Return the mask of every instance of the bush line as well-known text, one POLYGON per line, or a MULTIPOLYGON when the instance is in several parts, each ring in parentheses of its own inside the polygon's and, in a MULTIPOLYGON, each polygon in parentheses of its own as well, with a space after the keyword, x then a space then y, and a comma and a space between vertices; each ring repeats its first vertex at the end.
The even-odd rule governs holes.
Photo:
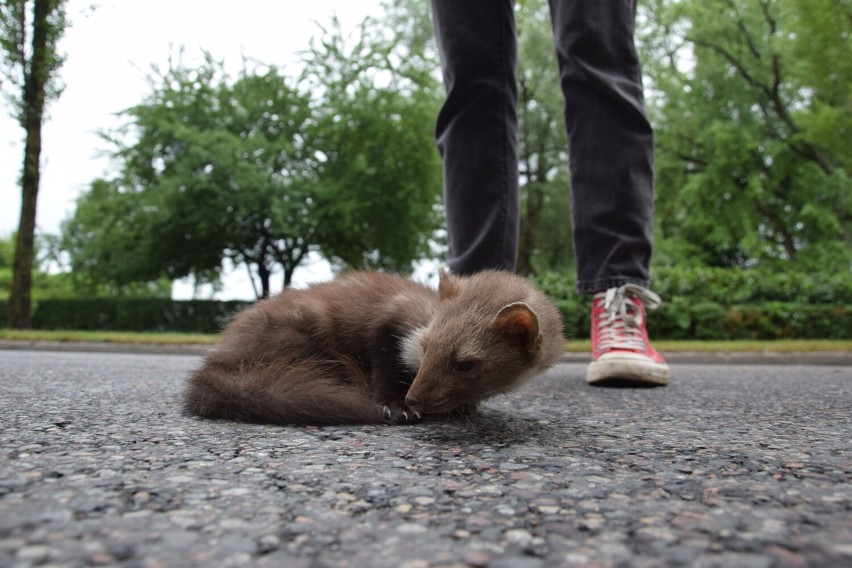
MULTIPOLYGON (((815 305, 785 302, 769 302, 759 305, 743 305, 725 306, 711 302, 690 303, 680 299, 665 304, 648 317, 648 331, 654 339, 734 340, 739 339, 852 339, 852 306, 832 305, 815 305)), ((140 299, 136 300, 44 300, 36 304, 33 316, 33 329, 52 330, 218 333, 236 311, 249 304, 248 302, 183 301, 140 299)), ((589 300, 556 300, 555 304, 561 310, 567 338, 588 338, 589 328, 589 300)), ((0 316, 5 310, 5 304, 0 301, 0 316)))
MULTIPOLYGON (((691 340, 788 339, 852 339, 852 274, 809 274, 750 269, 701 268, 657 268, 652 271, 653 289, 664 298, 664 305, 648 317, 649 332, 654 339, 691 340)), ((93 299, 44 299, 34 303, 32 321, 35 329, 210 333, 218 333, 235 313, 251 302, 231 301, 97 298, 93 299)), ((558 274, 546 274, 532 278, 536 285, 552 298, 562 314, 567 338, 582 339, 589 337, 589 297, 577 294, 574 279, 558 274)), ((6 301, 0 301, 0 325, 5 324, 6 301)))

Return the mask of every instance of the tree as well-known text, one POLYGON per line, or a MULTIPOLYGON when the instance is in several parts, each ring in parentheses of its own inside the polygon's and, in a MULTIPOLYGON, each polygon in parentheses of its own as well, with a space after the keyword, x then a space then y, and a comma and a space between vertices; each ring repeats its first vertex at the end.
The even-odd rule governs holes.
POLYGON ((847 0, 793 0, 784 15, 795 23, 796 33, 785 37, 779 44, 791 66, 791 71, 799 83, 809 85, 808 106, 794 110, 802 127, 801 138, 803 142, 817 148, 831 148, 830 155, 824 158, 828 169, 832 170, 835 164, 849 174, 852 170, 852 41, 852 4, 847 0))
POLYGON ((668 261, 728 266, 790 262, 805 269, 849 270, 852 259, 850 219, 852 187, 845 164, 850 163, 848 136, 850 105, 849 29, 851 20, 848 0, 799 0, 791 5, 771 1, 715 0, 657 0, 645 13, 644 40, 646 68, 653 86, 649 100, 657 132, 658 224, 668 261), (814 72, 828 65, 827 55, 833 60, 830 80, 814 72), (824 123, 837 119, 841 128, 833 131, 824 123), (832 22, 826 29, 819 29, 827 18, 832 22))
POLYGON ((197 69, 175 64, 152 77, 152 94, 141 104, 126 111, 127 127, 109 138, 122 173, 116 179, 96 181, 80 199, 74 216, 64 224, 63 234, 74 268, 94 280, 121 285, 164 277, 173 279, 189 275, 215 281, 225 259, 249 266, 260 282, 258 296, 270 295, 272 270, 281 268, 286 287, 309 251, 318 251, 339 265, 410 270, 412 260, 422 253, 427 236, 434 230, 439 173, 430 134, 432 110, 424 110, 431 100, 408 79, 398 78, 390 60, 389 39, 366 35, 366 24, 354 52, 345 51, 338 29, 322 38, 328 59, 311 61, 312 79, 286 77, 276 68, 258 65, 232 81, 209 56, 197 69))
POLYGON ((124 112, 129 120, 126 128, 110 138, 121 166, 121 176, 113 180, 97 180, 79 200, 74 216, 63 225, 64 240, 74 268, 96 281, 125 285, 165 277, 171 280, 190 275, 202 280, 215 280, 225 259, 248 266, 260 280, 259 296, 269 296, 271 272, 276 265, 283 267, 286 286, 294 270, 314 244, 315 217, 311 212, 316 181, 315 150, 309 146, 311 113, 308 97, 275 69, 244 70, 236 81, 230 83, 222 68, 207 55, 204 63, 193 69, 176 64, 151 76, 152 92, 144 102, 124 112))
POLYGON ((387 37, 374 22, 367 20, 362 25, 352 46, 342 35, 336 21, 312 46, 306 62, 310 90, 318 95, 314 102, 317 117, 316 142, 322 153, 318 174, 320 207, 318 212, 323 254, 343 266, 380 268, 406 273, 412 271, 412 261, 430 254, 428 240, 440 224, 440 164, 433 138, 433 125, 440 99, 438 86, 427 60, 414 44, 387 37))
POLYGON ((25 144, 21 185, 21 213, 15 248, 13 279, 7 315, 10 328, 30 328, 31 295, 34 252, 36 208, 40 176, 41 132, 46 103, 60 94, 56 74, 63 61, 57 50, 57 43, 66 26, 64 0, 8 0, 0 4, 0 50, 2 54, 3 92, 11 102, 17 119, 25 131, 25 144))

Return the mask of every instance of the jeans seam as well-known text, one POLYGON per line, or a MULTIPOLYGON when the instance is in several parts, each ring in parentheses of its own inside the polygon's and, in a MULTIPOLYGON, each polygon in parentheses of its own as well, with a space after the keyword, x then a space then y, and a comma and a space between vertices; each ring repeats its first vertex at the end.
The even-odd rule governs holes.
MULTIPOLYGON (((504 119, 501 125, 503 142, 503 146, 501 156, 501 180, 502 186, 501 223, 502 241, 500 258, 506 259, 515 254, 509 254, 508 248, 509 240, 508 213, 510 197, 510 186, 508 178, 509 175, 507 161, 507 155, 509 151, 508 129, 504 114, 504 119)), ((502 101, 507 101, 506 68, 506 30, 501 21, 499 42, 500 47, 499 60, 501 79, 502 101)), ((516 267, 512 266, 513 271, 516 267)))

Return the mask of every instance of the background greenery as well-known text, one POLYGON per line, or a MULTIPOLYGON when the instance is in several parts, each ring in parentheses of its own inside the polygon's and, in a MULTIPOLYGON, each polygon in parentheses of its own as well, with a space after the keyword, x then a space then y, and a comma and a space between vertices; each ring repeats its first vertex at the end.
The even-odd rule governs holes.
MULTIPOLYGON (((184 66, 178 52, 168 68, 151 70, 149 96, 124 112, 126 128, 103 134, 119 168, 116 176, 92 181, 59 235, 39 235, 33 325, 50 329, 71 322, 82 328, 214 330, 230 308, 168 302, 171 281, 191 274, 199 282, 217 282, 227 264, 249 268, 259 297, 289 282, 309 252, 318 252, 338 270, 366 267, 410 273, 416 261, 443 255, 440 164, 431 135, 442 92, 427 3, 411 0, 387 1, 383 18, 365 21, 354 37, 344 37, 334 21, 319 29, 297 76, 263 63, 247 63, 237 77, 229 77, 211 53, 200 66, 184 66), (280 286, 269 281, 276 270, 284 276, 280 286), (156 316, 139 311, 146 305, 156 316)), ((640 3, 636 35, 645 70, 647 108, 655 128, 657 188, 653 287, 667 302, 649 321, 652 335, 662 338, 852 338, 852 67, 852 2, 846 0, 650 0, 640 3)), ((563 310, 569 336, 586 337, 589 302, 574 292, 570 188, 563 108, 545 0, 518 1, 520 161, 523 207, 519 267, 555 299, 563 310)), ((0 240, 0 298, 11 278, 10 239, 0 240)))
MULTIPOLYGON (((747 269, 661 267, 654 270, 656 289, 671 299, 648 319, 649 332, 657 339, 754 340, 783 339, 849 339, 852 326, 852 279, 843 276, 770 273, 747 269)), ((170 331, 200 333, 217 333, 235 311, 247 306, 249 302, 176 301, 166 298, 56 298, 37 301, 33 314, 34 328, 48 330, 170 331)), ((590 299, 577 294, 572 279, 556 273, 533 277, 534 282, 553 299, 562 313, 568 339, 586 338, 590 328, 589 315, 590 299)), ((0 317, 6 304, 0 300, 0 317)))
MULTIPOLYGON (((719 340, 728 339, 852 339, 852 279, 844 275, 767 272, 756 269, 738 269, 703 267, 657 267, 652 272, 654 288, 668 300, 648 318, 648 329, 653 338, 678 340, 691 339, 719 340)), ((533 278, 540 288, 550 295, 562 312, 568 338, 582 338, 588 336, 590 299, 577 295, 572 280, 554 272, 533 278)))

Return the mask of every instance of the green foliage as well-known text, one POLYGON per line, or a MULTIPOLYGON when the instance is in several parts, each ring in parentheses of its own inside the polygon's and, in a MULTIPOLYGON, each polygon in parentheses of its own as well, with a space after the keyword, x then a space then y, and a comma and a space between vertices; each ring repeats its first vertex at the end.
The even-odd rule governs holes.
POLYGON ((218 65, 209 58, 195 70, 176 65, 152 78, 152 92, 147 100, 125 112, 130 122, 122 137, 115 137, 116 157, 122 164, 122 176, 114 180, 97 180, 79 200, 74 216, 64 224, 63 237, 75 271, 94 281, 120 285, 193 275, 202 280, 216 279, 224 259, 255 264, 266 276, 275 262, 281 262, 288 275, 307 251, 314 224, 308 210, 315 181, 311 175, 312 149, 303 141, 310 117, 308 99, 273 68, 253 73, 245 72, 231 85, 218 65))
POLYGON ((351 47, 338 29, 323 34, 311 47, 307 61, 307 71, 312 92, 322 93, 315 102, 316 143, 321 155, 317 175, 320 180, 317 197, 321 206, 317 212, 318 237, 324 255, 344 266, 381 268, 406 273, 412 270, 412 260, 425 257, 429 253, 428 240, 441 222, 439 204, 441 192, 440 161, 433 142, 432 125, 440 101, 436 82, 416 55, 416 47, 408 46, 402 54, 396 42, 387 40, 374 22, 367 20, 362 25, 355 43, 351 47))
POLYGON ((653 313, 648 320, 649 335, 656 338, 670 339, 735 340, 751 339, 762 340, 785 339, 852 339, 852 306, 813 305, 785 302, 770 302, 759 305, 725 305, 709 302, 690 304, 674 302, 653 313))
MULTIPOLYGON (((647 325, 650 336, 655 340, 729 340, 828 339, 852 339, 852 305, 816 305, 788 302, 771 302, 759 305, 740 304, 730 305, 711 302, 687 302, 679 299, 665 304, 649 316, 647 325)), ((590 333, 590 306, 588 301, 578 300, 559 300, 555 302, 562 315, 566 338, 570 340, 587 339, 590 333)))
POLYGON ((188 301, 175 301, 168 299, 120 299, 50 299, 37 302, 33 314, 33 328, 46 330, 61 329, 115 331, 157 331, 219 333, 235 312, 247 306, 248 302, 188 301))
MULTIPOLYGON (((36 261, 32 278, 32 296, 35 302, 46 299, 130 297, 137 298, 169 298, 171 293, 171 282, 165 279, 149 282, 137 283, 119 287, 113 285, 96 283, 85 279, 83 274, 68 271, 60 248, 59 237, 54 235, 38 234, 36 239, 35 254, 36 261)), ((7 299, 11 289, 13 252, 15 240, 14 233, 7 238, 0 238, 0 299, 7 299)))
MULTIPOLYGON (((0 5, 0 83, 0 89, 13 110, 15 117, 23 127, 28 109, 27 95, 28 83, 32 81, 33 63, 33 55, 30 43, 35 2, 28 0, 4 0, 0 5)), ((57 98, 63 89, 58 76, 58 71, 64 61, 64 57, 56 48, 67 26, 65 6, 66 0, 47 0, 46 11, 48 15, 45 23, 46 45, 43 74, 47 79, 45 87, 45 100, 50 101, 57 98)))
POLYGON ((0 238, 0 270, 12 268, 14 259, 14 251, 15 235, 13 234, 6 238, 0 238))
MULTIPOLYGON (((656 267, 652 269, 652 287, 666 302, 681 298, 694 303, 704 301, 723 304, 756 304, 766 302, 783 302, 828 305, 852 304, 852 276, 841 273, 832 274, 824 272, 816 273, 773 271, 757 269, 735 269, 681 266, 677 267, 656 267)), ((532 277, 533 282, 555 300, 575 300, 581 297, 576 290, 576 279, 572 276, 565 276, 560 273, 550 272, 532 277)))
POLYGON ((234 82, 211 57, 195 69, 172 63, 164 73, 155 70, 148 99, 125 112, 128 127, 111 137, 122 174, 114 180, 96 180, 78 202, 75 215, 64 224, 63 241, 75 271, 93 282, 118 286, 193 275, 198 280, 216 281, 225 259, 254 268, 261 282, 260 296, 270 294, 270 275, 275 266, 283 270, 285 287, 309 251, 318 251, 342 265, 380 267, 409 272, 412 260, 424 254, 426 239, 439 223, 434 210, 440 194, 439 162, 431 140, 431 122, 437 102, 433 85, 421 85, 409 79, 408 62, 398 74, 392 63, 392 41, 370 32, 366 23, 354 50, 346 51, 339 28, 324 34, 309 56, 305 78, 291 79, 272 67, 245 68, 234 82))
MULTIPOLYGON (((271 269, 283 267, 286 282, 308 251, 319 251, 339 267, 374 267, 408 273, 412 259, 425 256, 441 216, 439 166, 431 129, 441 96, 436 78, 437 60, 426 2, 388 0, 384 23, 368 20, 352 37, 344 38, 335 22, 311 44, 303 76, 290 79, 271 67, 255 66, 231 80, 211 58, 196 69, 177 65, 153 76, 151 96, 127 112, 128 128, 112 137, 122 176, 93 182, 64 233, 75 271, 70 285, 76 290, 120 290, 134 282, 166 282, 188 274, 215 281, 225 259, 253 267, 268 292, 271 269)), ((673 334, 739 333, 734 309, 772 319, 794 305, 849 306, 848 276, 852 260, 852 135, 852 44, 849 39, 852 10, 848 0, 653 0, 640 6, 638 37, 648 82, 648 109, 656 128, 658 184, 654 266, 655 289, 670 301, 652 320, 673 334)), ((521 271, 533 274, 563 302, 584 305, 561 274, 573 274, 569 185, 562 101, 545 1, 524 0, 516 11, 519 37, 519 105, 522 202, 521 271)), ((565 309, 573 324, 587 333, 586 317, 565 309)))
POLYGON ((852 186, 847 169, 850 155, 848 124, 851 73, 849 44, 850 6, 845 0, 799 0, 791 5, 771 1, 718 0, 656 0, 644 11, 643 42, 647 72, 653 86, 649 100, 657 131, 658 219, 659 262, 719 266, 783 265, 787 260, 800 270, 848 271, 852 260, 852 186))
MULTIPOLYGON (((662 268, 654 270, 655 286, 665 300, 663 306, 648 316, 649 332, 654 339, 726 340, 751 339, 852 339, 852 278, 847 275, 821 275, 712 268, 662 268)), ((234 312, 246 306, 248 302, 174 301, 167 299, 94 298, 89 300, 59 298, 36 301, 33 324, 36 329, 77 329, 82 330, 218 332, 234 312)), ((547 273, 533 277, 533 282, 552 298, 562 314, 567 338, 584 340, 589 334, 590 298, 575 292, 575 282, 556 273, 547 273)), ((0 316, 6 304, 0 300, 0 316)))
MULTIPOLYGON (((648 316, 648 329, 653 339, 772 339, 795 338, 852 339, 852 276, 845 274, 811 273, 701 267, 657 267, 652 272, 654 290, 665 300, 662 306, 648 316)), ((558 273, 547 273, 533 277, 533 282, 552 298, 562 313, 568 338, 586 338, 589 334, 590 297, 577 294, 574 279, 565 277, 558 273)))
POLYGON ((553 43, 548 4, 543 0, 530 0, 517 12, 519 99, 519 148, 521 187, 521 238, 519 254, 519 272, 526 274, 554 270, 573 270, 572 231, 566 131, 564 120, 564 107, 553 43))
POLYGON ((664 298, 686 298, 724 304, 756 304, 768 302, 782 302, 827 305, 852 304, 852 275, 841 273, 819 272, 815 273, 749 269, 727 269, 704 267, 693 268, 685 267, 659 267, 652 270, 653 288, 664 298))
MULTIPOLYGON (((67 275, 49 274, 47 270, 47 264, 44 252, 46 239, 42 236, 36 240, 34 253, 37 260, 32 280, 32 295, 37 298, 52 297, 60 297, 69 293, 71 289, 67 281, 67 275)), ((5 238, 0 237, 0 299, 8 299, 12 287, 13 273, 14 253, 16 237, 14 233, 5 238)), ((1 320, 5 324, 5 319, 1 320)))
POLYGON ((785 37, 780 46, 788 52, 791 71, 798 81, 811 86, 807 105, 793 111, 798 123, 802 124, 802 131, 798 135, 803 143, 830 150, 847 175, 852 171, 852 40, 852 4, 847 0, 793 0, 781 6, 785 9, 785 17, 796 24, 796 34, 785 37))

